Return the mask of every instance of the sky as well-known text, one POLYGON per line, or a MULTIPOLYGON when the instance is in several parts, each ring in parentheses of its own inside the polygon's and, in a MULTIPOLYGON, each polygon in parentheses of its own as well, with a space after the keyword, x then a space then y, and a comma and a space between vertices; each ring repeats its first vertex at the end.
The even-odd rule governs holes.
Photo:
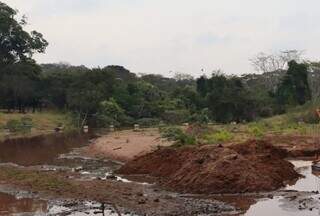
POLYGON ((67 62, 74 65, 84 65, 90 67, 102 67, 108 65, 121 65, 136 73, 155 73, 170 76, 177 72, 190 74, 196 77, 204 73, 209 75, 213 70, 221 69, 228 74, 236 74, 251 73, 254 69, 248 60, 261 51, 269 53, 285 50, 297 49, 305 51, 305 57, 314 60, 320 60, 320 37, 319 14, 320 0, 314 0, 171 0, 1 0, 28 17, 28 30, 36 30, 42 33, 50 44, 45 54, 35 56, 36 60, 41 63, 67 62))

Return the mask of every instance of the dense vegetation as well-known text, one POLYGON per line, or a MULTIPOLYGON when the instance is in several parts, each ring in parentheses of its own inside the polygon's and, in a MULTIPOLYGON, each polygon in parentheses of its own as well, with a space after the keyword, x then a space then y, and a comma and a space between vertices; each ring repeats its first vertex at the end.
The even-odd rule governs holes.
POLYGON ((288 69, 275 71, 267 71, 261 75, 228 76, 219 72, 213 73, 211 77, 203 76, 197 79, 183 74, 177 74, 173 79, 153 74, 138 76, 121 66, 110 66, 90 69, 83 66, 73 66, 66 64, 49 64, 39 65, 32 59, 33 53, 43 53, 48 44, 41 34, 35 31, 27 32, 23 28, 26 24, 26 20, 16 20, 17 12, 5 4, 0 2, 0 108, 5 109, 9 112, 18 111, 22 113, 46 109, 55 109, 72 113, 75 122, 79 127, 86 123, 96 126, 103 127, 110 125, 126 125, 137 123, 144 125, 154 125, 161 121, 174 124, 185 122, 233 122, 251 121, 260 117, 265 117, 285 112, 290 107, 303 104, 310 100, 313 95, 318 95, 317 85, 310 81, 310 73, 319 77, 316 72, 319 64, 315 63, 299 63, 291 59, 288 65, 288 69), (276 82, 271 81, 272 85, 267 85, 270 81, 270 74, 276 74, 276 82))

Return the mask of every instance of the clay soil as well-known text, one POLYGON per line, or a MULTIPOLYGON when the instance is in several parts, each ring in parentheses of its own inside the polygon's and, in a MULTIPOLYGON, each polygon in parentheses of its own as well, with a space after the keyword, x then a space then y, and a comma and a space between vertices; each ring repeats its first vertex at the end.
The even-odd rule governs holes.
POLYGON ((287 156, 290 157, 294 158, 301 157, 312 157, 320 153, 320 137, 309 136, 293 135, 270 135, 264 138, 264 140, 277 147, 286 151, 287 151, 287 156))
POLYGON ((287 155, 287 151, 275 147, 268 142, 261 140, 259 141, 251 140, 241 144, 230 145, 226 147, 220 146, 187 147, 183 148, 164 148, 137 158, 124 165, 118 172, 122 174, 145 174, 158 177, 160 184, 172 190, 187 193, 209 194, 226 193, 233 193, 256 192, 272 191, 284 186, 286 181, 297 179, 299 175, 294 169, 293 165, 284 159, 287 155))

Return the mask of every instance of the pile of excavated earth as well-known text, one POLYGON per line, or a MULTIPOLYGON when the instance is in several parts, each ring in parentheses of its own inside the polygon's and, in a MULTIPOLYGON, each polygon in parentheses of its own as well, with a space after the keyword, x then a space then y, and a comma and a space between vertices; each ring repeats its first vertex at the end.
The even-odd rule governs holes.
POLYGON ((136 158, 126 164, 116 172, 120 174, 131 175, 144 174, 156 177, 161 185, 171 190, 186 193, 209 194, 232 193, 257 192, 272 191, 284 186, 287 181, 291 181, 299 178, 299 174, 295 170, 293 165, 285 159, 287 152, 275 147, 266 141, 260 140, 251 140, 244 143, 225 146, 215 145, 194 147, 172 148, 163 148, 153 152, 136 158))

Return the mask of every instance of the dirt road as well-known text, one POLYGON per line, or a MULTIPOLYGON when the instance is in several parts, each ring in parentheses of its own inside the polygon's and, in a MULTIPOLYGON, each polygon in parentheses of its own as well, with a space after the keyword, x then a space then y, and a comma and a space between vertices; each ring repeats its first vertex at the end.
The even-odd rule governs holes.
POLYGON ((161 138, 158 129, 145 129, 145 130, 137 132, 130 130, 119 131, 108 134, 96 139, 93 144, 88 147, 85 151, 85 154, 95 157, 104 157, 119 161, 126 162, 136 157, 152 151, 156 149, 161 146, 168 146, 172 144, 172 143, 168 141, 161 138))

